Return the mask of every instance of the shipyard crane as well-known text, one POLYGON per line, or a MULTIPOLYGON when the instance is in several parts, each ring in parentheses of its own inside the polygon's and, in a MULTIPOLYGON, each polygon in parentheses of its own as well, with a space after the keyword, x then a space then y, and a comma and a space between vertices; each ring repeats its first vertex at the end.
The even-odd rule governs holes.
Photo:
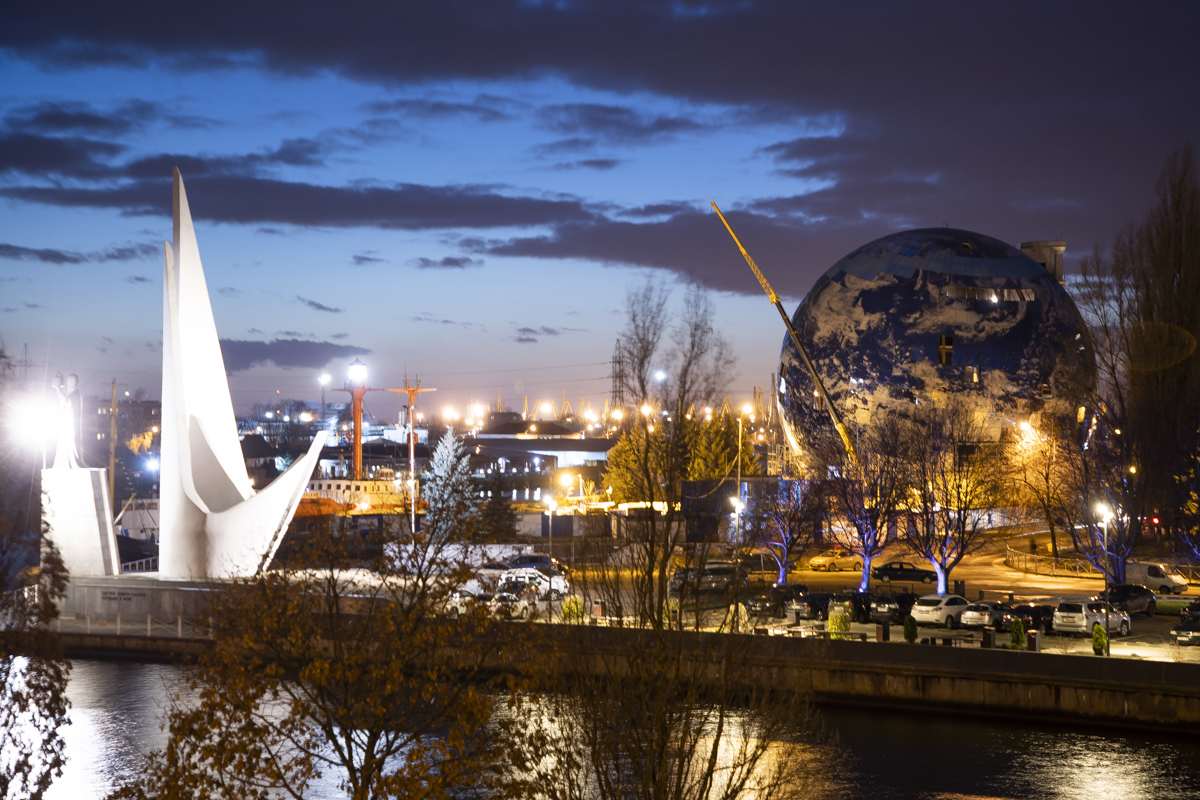
POLYGON ((716 203, 710 203, 723 223, 769 299, 778 311, 785 325, 790 337, 815 384, 819 399, 825 406, 852 463, 857 464, 858 458, 853 442, 836 408, 827 393, 823 383, 814 366, 778 296, 750 255, 741 243, 716 203))

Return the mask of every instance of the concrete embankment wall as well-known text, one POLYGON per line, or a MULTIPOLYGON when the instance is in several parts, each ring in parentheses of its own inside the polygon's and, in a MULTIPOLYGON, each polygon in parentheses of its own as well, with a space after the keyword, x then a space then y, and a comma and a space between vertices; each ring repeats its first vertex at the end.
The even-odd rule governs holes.
MULTIPOLYGON (((738 662, 739 680, 745 684, 785 687, 810 694, 819 702, 934 712, 945 712, 1075 723, 1084 722, 1200 734, 1200 665, 1179 663, 921 645, 871 643, 736 635, 729 644, 738 662)), ((633 648, 631 638, 649 634, 628 630, 547 626, 546 634, 558 642, 561 668, 589 670, 619 662, 633 648)), ((728 641, 714 639, 718 634, 680 633, 682 652, 710 661, 728 641)))

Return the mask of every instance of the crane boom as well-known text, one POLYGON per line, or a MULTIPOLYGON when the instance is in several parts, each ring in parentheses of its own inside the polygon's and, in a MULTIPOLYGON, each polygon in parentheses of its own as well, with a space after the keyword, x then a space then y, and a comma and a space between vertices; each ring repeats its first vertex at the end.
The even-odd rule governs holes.
POLYGON ((828 395, 823 383, 806 351, 777 294, 736 235, 716 203, 710 203, 723 223, 766 294, 781 316, 790 337, 815 384, 819 396, 824 404, 835 427, 841 438, 848 456, 855 465, 858 461, 856 450, 846 428, 828 395))

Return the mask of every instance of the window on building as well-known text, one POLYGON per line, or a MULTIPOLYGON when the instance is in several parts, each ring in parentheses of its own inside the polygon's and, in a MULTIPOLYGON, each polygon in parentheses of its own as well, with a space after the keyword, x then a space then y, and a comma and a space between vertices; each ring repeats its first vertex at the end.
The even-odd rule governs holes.
POLYGON ((966 366, 964 372, 964 379, 974 383, 979 383, 979 371, 978 367, 972 366, 966 366))
POLYGON ((938 363, 941 365, 949 365, 952 363, 953 339, 953 335, 943 335, 939 337, 938 356, 938 363))
POLYGON ((1052 396, 1051 387, 1050 385, 1045 383, 1040 386, 1041 396, 1044 399, 1050 398, 1052 396))

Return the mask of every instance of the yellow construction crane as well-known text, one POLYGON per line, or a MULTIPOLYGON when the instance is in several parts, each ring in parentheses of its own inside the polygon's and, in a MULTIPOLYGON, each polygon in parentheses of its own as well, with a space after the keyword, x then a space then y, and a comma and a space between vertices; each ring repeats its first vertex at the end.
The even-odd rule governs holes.
POLYGON ((785 325, 790 337, 815 384, 818 395, 827 410, 834 425, 842 440, 845 449, 852 462, 857 465, 858 459, 853 442, 833 403, 827 394, 825 387, 788 316, 780 301, 779 297, 733 231, 720 209, 712 202, 712 206, 720 218, 769 299, 778 311, 785 325))

